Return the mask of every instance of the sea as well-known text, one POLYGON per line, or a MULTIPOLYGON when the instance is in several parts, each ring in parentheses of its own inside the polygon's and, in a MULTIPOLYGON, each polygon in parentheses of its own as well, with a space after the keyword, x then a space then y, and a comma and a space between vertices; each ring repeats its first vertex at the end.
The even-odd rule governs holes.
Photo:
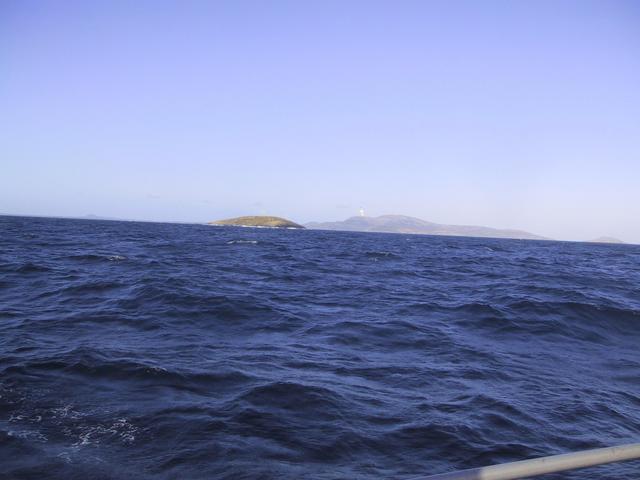
MULTIPOLYGON (((400 480, 504 462, 640 441, 640 246, 373 233, 221 227, 202 225, 14 217, 0 217, 0 479, 335 479, 400 480)), ((639 479, 640 462, 627 462, 543 477, 547 479, 639 479)))

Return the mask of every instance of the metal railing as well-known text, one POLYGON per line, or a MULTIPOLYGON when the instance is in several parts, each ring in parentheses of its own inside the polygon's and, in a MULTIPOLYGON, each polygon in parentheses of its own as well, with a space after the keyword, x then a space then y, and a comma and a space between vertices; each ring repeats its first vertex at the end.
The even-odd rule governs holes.
POLYGON ((640 459, 640 443, 630 444, 544 457, 496 465, 423 477, 418 477, 414 480, 511 480, 557 472, 628 460, 640 459))

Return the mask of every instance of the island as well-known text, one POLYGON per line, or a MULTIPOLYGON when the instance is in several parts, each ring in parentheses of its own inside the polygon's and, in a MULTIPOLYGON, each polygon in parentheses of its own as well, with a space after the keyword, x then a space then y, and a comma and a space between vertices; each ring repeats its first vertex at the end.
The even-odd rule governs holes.
POLYGON ((292 221, 280 217, 270 216, 243 216, 239 217, 209 222, 208 225, 221 226, 249 227, 266 228, 302 229, 306 228, 292 221))
POLYGON ((501 229, 479 226, 438 224, 413 217, 401 215, 384 215, 376 217, 369 217, 360 215, 342 221, 328 222, 312 222, 304 225, 309 229, 391 233, 437 235, 454 236, 501 238, 515 239, 548 240, 547 238, 524 231, 509 229, 501 229))
POLYGON ((624 244, 625 242, 619 239, 612 237, 606 236, 602 236, 604 237, 598 237, 598 238, 587 241, 587 243, 598 243, 617 244, 624 244))

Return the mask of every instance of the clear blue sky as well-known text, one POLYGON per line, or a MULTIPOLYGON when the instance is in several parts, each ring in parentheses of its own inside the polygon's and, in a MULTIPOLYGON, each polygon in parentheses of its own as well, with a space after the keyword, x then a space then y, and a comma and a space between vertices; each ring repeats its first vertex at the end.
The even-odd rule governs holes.
POLYGON ((202 221, 244 214, 276 214, 300 221, 344 219, 364 207, 368 215, 391 213, 411 215, 438 222, 518 228, 560 239, 586 239, 607 234, 640 243, 640 1, 373 1, 77 1, 0 1, 0 213, 49 215, 99 215, 152 220, 202 221))

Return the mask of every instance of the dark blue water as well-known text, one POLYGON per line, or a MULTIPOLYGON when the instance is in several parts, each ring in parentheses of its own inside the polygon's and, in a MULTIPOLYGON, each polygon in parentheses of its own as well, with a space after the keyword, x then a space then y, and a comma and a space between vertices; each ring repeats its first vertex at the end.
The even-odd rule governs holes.
MULTIPOLYGON (((225 228, 209 226, 0 217, 0 478, 117 479, 302 479, 397 479, 581 449, 633 442, 640 440, 640 246, 630 246, 333 232, 225 228)), ((629 462, 551 478, 633 479, 640 477, 640 463, 629 462)))

